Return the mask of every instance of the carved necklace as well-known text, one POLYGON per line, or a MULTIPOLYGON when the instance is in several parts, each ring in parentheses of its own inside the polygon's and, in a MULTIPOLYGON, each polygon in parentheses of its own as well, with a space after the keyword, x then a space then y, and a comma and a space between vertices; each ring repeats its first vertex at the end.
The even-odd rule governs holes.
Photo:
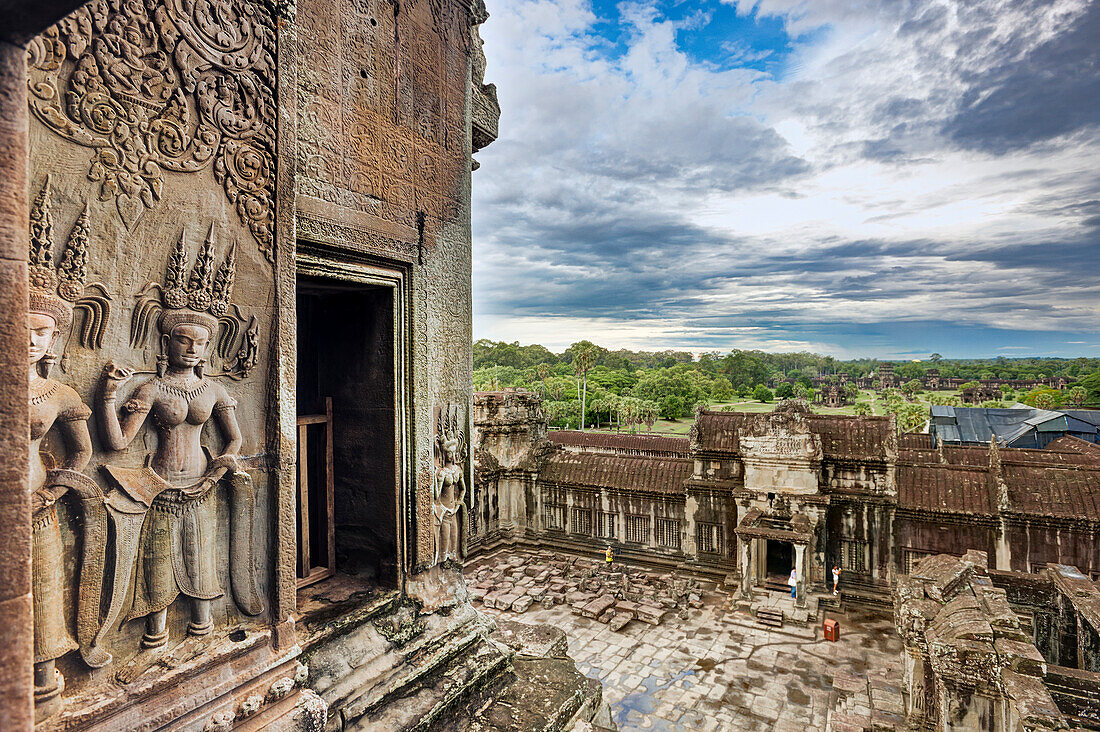
POLYGON ((55 382, 44 378, 45 386, 36 386, 32 383, 30 387, 31 391, 30 400, 30 404, 36 406, 40 405, 50 399, 54 394, 59 386, 59 382, 55 382), (36 391, 40 393, 33 393, 36 391))
POLYGON ((204 378, 195 386, 189 389, 167 383, 164 378, 157 380, 158 389, 169 395, 184 399, 189 402, 193 400, 205 392, 209 384, 208 380, 204 378))

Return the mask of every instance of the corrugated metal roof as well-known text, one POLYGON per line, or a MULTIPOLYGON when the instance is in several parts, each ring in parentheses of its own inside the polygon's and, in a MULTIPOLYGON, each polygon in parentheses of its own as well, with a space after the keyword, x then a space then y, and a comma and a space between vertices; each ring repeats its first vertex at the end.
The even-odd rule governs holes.
POLYGON ((1052 411, 1023 406, 997 409, 974 407, 951 408, 956 423, 954 430, 947 416, 936 416, 941 411, 934 405, 931 431, 945 442, 978 442, 985 443, 995 436, 999 443, 1007 445, 1023 437, 1033 430, 1046 433, 1055 432, 1080 432, 1084 434, 1094 433, 1100 420, 1100 412, 1085 410, 1052 411))
POLYGON ((1059 410, 1073 418, 1100 428, 1100 410, 1059 410))

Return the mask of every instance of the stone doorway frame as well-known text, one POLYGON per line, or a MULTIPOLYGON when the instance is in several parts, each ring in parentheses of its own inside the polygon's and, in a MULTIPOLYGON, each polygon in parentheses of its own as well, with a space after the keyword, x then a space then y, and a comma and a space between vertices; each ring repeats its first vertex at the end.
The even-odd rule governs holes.
POLYGON ((393 321, 395 448, 398 453, 395 463, 397 558, 397 587, 404 591, 408 570, 416 560, 409 555, 410 537, 415 536, 415 517, 411 507, 414 499, 410 491, 415 482, 415 453, 412 447, 411 381, 410 364, 411 352, 409 275, 401 265, 368 261, 349 261, 349 253, 316 243, 300 241, 296 259, 296 275, 327 279, 338 282, 388 288, 392 291, 393 321))
POLYGON ((794 569, 797 562, 797 554, 794 542, 789 541, 785 539, 762 539, 762 550, 760 553, 760 566, 758 569, 758 574, 762 579, 766 579, 772 576, 768 571, 768 560, 771 554, 771 543, 790 545, 790 567, 784 574, 784 580, 790 573, 790 569, 794 569))

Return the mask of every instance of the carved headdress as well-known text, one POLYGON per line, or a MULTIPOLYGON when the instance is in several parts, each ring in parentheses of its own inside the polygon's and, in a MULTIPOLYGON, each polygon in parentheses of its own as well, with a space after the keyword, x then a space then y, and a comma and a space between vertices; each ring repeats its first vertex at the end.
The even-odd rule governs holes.
POLYGON ((458 404, 448 404, 440 409, 437 427, 437 440, 441 455, 445 455, 447 450, 460 449, 459 461, 465 460, 465 446, 464 433, 460 417, 460 412, 458 404))
POLYGON ((131 345, 138 347, 146 340, 150 324, 155 320, 159 332, 168 336, 179 325, 196 325, 206 328, 213 337, 219 333, 220 326, 226 326, 232 338, 236 336, 236 320, 230 316, 230 299, 235 272, 235 246, 231 245, 220 267, 215 271, 213 228, 212 224, 188 275, 188 257, 185 236, 183 232, 169 256, 164 284, 149 283, 139 296, 140 301, 135 311, 131 331, 131 345))
POLYGON ((29 271, 29 312, 47 315, 53 318, 59 331, 64 332, 72 321, 75 310, 86 314, 80 336, 80 342, 83 347, 94 348, 100 347, 110 312, 109 296, 100 283, 86 285, 89 214, 87 205, 80 214, 71 231, 59 265, 55 268, 53 260, 52 220, 50 208, 50 179, 48 175, 45 183, 33 202, 30 214, 29 271))

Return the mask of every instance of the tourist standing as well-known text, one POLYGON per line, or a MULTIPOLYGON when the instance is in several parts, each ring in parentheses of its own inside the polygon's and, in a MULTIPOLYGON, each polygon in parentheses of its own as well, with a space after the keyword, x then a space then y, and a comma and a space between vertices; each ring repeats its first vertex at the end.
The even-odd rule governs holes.
POLYGON ((836 596, 838 595, 838 587, 841 571, 838 565, 834 565, 832 569, 833 587, 833 595, 836 596))
POLYGON ((788 583, 791 588, 791 597, 796 598, 797 578, 796 570, 792 568, 788 583))
POLYGON ((605 551, 605 566, 610 570, 612 566, 614 555, 613 548, 608 544, 605 551))

